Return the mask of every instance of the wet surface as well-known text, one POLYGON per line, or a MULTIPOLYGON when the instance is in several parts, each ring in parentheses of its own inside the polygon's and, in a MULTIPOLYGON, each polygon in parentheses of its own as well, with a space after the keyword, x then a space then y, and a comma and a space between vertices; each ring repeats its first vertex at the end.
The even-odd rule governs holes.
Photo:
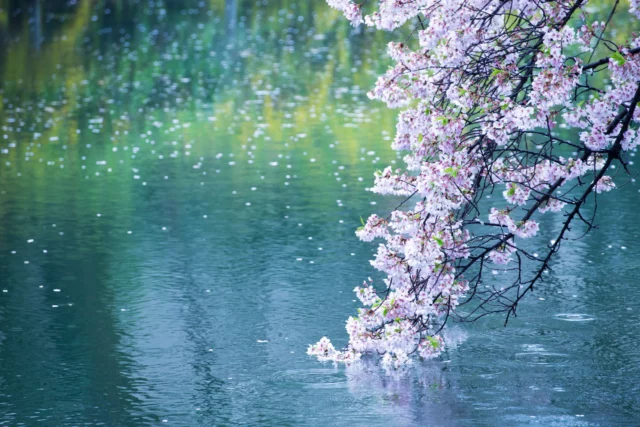
MULTIPOLYGON (((4 2, 0 15, 2 84, 0 122, 0 425, 156 425, 470 425, 631 425, 638 420, 640 367, 640 292, 637 287, 639 187, 633 182, 599 199, 600 230, 566 246, 549 274, 506 329, 498 317, 448 328, 449 349, 442 358, 415 366, 407 373, 388 376, 371 362, 345 368, 320 363, 305 355, 306 347, 325 334, 344 345, 344 321, 357 307, 351 289, 369 276, 378 278, 367 262, 377 245, 359 243, 353 232, 367 214, 387 212, 396 202, 367 193, 374 171, 399 160, 389 147, 395 127, 395 113, 367 99, 366 92, 388 64, 384 44, 397 36, 352 29, 322 2, 212 1, 203 2, 4 2)), ((553 238, 559 216, 543 217, 539 245, 553 238)))

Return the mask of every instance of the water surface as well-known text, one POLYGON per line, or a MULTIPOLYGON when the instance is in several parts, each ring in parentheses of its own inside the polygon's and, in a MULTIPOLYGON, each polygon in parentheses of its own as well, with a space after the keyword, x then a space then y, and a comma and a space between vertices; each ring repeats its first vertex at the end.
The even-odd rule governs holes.
MULTIPOLYGON (((439 359, 421 364, 404 375, 388 376, 372 363, 345 368, 317 362, 305 355, 306 346, 326 334, 339 344, 346 343, 345 320, 357 308, 351 289, 375 273, 368 264, 376 245, 359 243, 353 233, 363 215, 388 212, 395 202, 366 193, 374 171, 398 160, 389 147, 396 116, 364 95, 389 64, 383 52, 392 35, 352 29, 321 1, 13 1, 1 1, 0 188, 0 425, 321 425, 530 425, 557 426, 634 425, 640 403, 640 324, 638 186, 633 182, 599 200, 601 230, 565 247, 554 268, 505 330, 501 316, 448 328, 453 347, 439 359)), ((560 218, 547 216, 538 243, 550 240, 560 218)))

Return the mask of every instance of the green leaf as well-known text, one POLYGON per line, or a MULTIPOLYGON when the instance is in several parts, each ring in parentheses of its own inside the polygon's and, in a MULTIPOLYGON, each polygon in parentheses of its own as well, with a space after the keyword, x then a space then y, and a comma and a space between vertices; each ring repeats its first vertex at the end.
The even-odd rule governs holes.
POLYGON ((424 137, 423 138, 423 134, 419 134, 418 137, 418 141, 421 143, 422 142, 424 137))
POLYGON ((386 316, 388 312, 388 307, 384 307, 383 312, 383 316, 386 316))
POLYGON ((443 246, 444 242, 442 239, 434 236, 433 239, 441 248, 443 246))
POLYGON ((612 56, 611 58, 615 60, 619 66, 621 66, 625 64, 626 60, 623 55, 619 52, 615 52, 612 56))
POLYGON ((365 226, 365 222, 362 217, 363 216, 360 216, 360 220, 363 227, 365 226))
POLYGON ((458 173, 458 170, 451 167, 448 167, 443 170, 444 172, 445 173, 454 177, 457 177, 458 173))
POLYGON ((443 116, 440 116, 436 119, 439 121, 444 125, 445 125, 449 123, 449 119, 447 117, 443 116))
POLYGON ((490 76, 493 77, 497 76, 498 75, 502 72, 502 70, 495 68, 494 68, 490 76))
POLYGON ((437 349, 439 346, 440 345, 438 340, 430 336, 426 338, 430 343, 434 349, 437 349))
POLYGON ((515 185, 511 185, 507 193, 508 196, 512 196, 515 195, 516 187, 515 185))

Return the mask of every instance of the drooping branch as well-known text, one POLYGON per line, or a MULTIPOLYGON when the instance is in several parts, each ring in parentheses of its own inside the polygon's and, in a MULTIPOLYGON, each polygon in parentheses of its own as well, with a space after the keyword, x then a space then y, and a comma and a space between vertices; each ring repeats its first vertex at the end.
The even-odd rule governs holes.
POLYGON ((363 17, 364 6, 345 0, 328 0, 330 5, 342 11, 355 24, 363 22, 381 29, 394 29, 416 18, 406 41, 389 44, 389 54, 397 64, 381 77, 369 95, 393 107, 406 107, 399 115, 394 149, 405 152, 406 169, 378 171, 373 192, 404 197, 400 205, 386 217, 372 215, 356 233, 363 240, 384 239, 371 265, 388 275, 380 294, 371 282, 354 290, 364 307, 346 323, 350 341, 345 351, 336 351, 326 338, 310 348, 309 353, 327 359, 351 361, 368 352, 382 354, 386 366, 400 366, 414 353, 426 359, 441 353, 444 343, 441 333, 450 319, 470 320, 494 313, 506 313, 505 325, 524 297, 539 283, 576 219, 593 228, 593 220, 582 213, 591 195, 616 187, 607 172, 616 160, 629 170, 623 154, 636 147, 636 127, 639 120, 640 40, 630 41, 631 48, 621 48, 605 38, 619 3, 612 5, 606 24, 590 23, 583 9, 587 1, 457 0, 446 2, 434 0, 381 2, 378 11, 363 17), (520 243, 538 234, 538 217, 548 212, 565 212, 559 234, 542 259, 520 243), (612 52, 612 57, 590 62, 599 43, 612 52), (613 83, 607 86, 589 76, 605 72, 613 83), (509 274, 487 279, 486 270, 498 268, 509 274), (558 126, 571 128, 571 137, 557 134, 558 126), (504 201, 489 203, 489 197, 501 191, 504 201), (577 29, 572 23, 587 18, 577 29))

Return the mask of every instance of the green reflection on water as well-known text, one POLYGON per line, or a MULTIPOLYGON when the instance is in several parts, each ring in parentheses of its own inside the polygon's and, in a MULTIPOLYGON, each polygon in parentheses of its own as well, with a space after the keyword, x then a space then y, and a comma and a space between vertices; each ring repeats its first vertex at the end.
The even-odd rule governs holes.
MULTIPOLYGON (((222 385, 233 369, 232 354, 241 349, 248 354, 247 366, 255 365, 255 336, 225 351, 224 343, 243 331, 255 329, 261 338, 269 335, 276 321, 269 319, 272 304, 278 312, 296 311, 299 304, 273 295, 290 285, 260 286, 251 282, 236 290, 236 282, 247 283, 246 270, 266 278, 291 281, 299 288, 316 287, 313 305, 336 307, 333 317, 338 330, 352 303, 316 286, 330 268, 338 280, 351 270, 359 282, 362 272, 346 265, 347 257, 359 247, 352 234, 359 217, 373 209, 364 190, 374 170, 396 157, 388 147, 395 114, 369 102, 364 94, 384 67, 385 35, 374 33, 352 34, 354 30, 323 4, 292 2, 182 2, 80 2, 68 7, 37 1, 1 3, 0 28, 4 51, 1 59, 3 140, 0 173, 0 285, 8 291, 0 304, 3 343, 0 352, 3 368, 1 392, 11 421, 22 422, 30 416, 43 420, 82 419, 118 424, 125 420, 160 421, 163 408, 197 401, 209 423, 213 416, 232 421, 234 404, 222 385), (298 257, 321 263, 319 245, 334 261, 317 272, 286 272, 298 257), (157 381, 170 371, 192 378, 196 388, 184 387, 178 396, 157 381), (210 306, 201 300, 205 286, 217 300, 210 306), (216 347, 215 361, 199 353, 208 347, 216 347), (244 307, 255 313, 245 319, 233 315, 244 307), (219 325, 230 323, 231 335, 218 334, 219 325), (35 365, 23 366, 20 359, 34 360, 35 365), (180 366, 193 357, 186 372, 180 366), (167 326, 157 313, 172 321, 167 326)), ((303 336, 291 347, 301 354, 311 336, 303 336)), ((296 336, 295 325, 302 321, 288 315, 289 335, 296 336)), ((359 251, 358 262, 365 266, 370 251, 359 251)), ((297 295, 293 287, 284 295, 297 295)))

